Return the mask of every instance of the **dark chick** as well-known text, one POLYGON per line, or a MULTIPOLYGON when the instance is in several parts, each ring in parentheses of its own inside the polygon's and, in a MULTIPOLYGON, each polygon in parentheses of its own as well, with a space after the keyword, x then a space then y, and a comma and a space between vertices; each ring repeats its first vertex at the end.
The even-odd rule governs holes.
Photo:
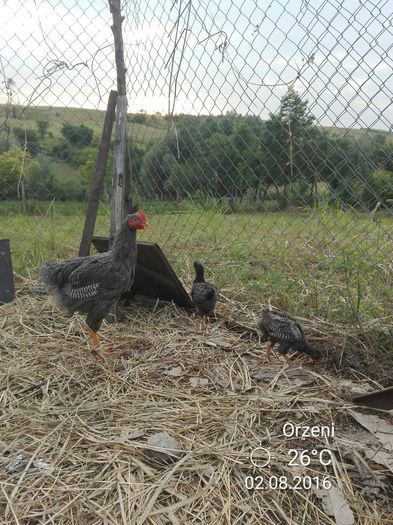
POLYGON ((90 342, 92 354, 100 358, 105 351, 98 352, 100 345, 97 333, 103 320, 109 312, 112 306, 117 303, 122 294, 131 289, 134 279, 137 254, 136 234, 137 230, 143 230, 147 223, 143 210, 127 216, 115 237, 111 250, 105 253, 86 257, 81 257, 58 262, 47 262, 42 266, 40 274, 42 280, 49 286, 58 306, 71 313, 78 312, 87 314, 86 321, 90 335, 90 342))
POLYGON ((198 261, 194 262, 195 276, 191 292, 191 297, 197 313, 202 317, 202 321, 206 327, 208 323, 209 317, 214 311, 215 306, 219 296, 218 288, 213 284, 205 281, 204 276, 204 266, 198 261))
POLYGON ((257 327, 268 339, 266 350, 268 360, 270 363, 270 353, 274 346, 278 343, 278 351, 284 358, 287 364, 289 364, 289 358, 287 354, 290 348, 306 354, 315 359, 321 358, 321 351, 308 344, 305 339, 303 328, 297 320, 283 312, 274 312, 263 308, 260 313, 257 322, 257 327))

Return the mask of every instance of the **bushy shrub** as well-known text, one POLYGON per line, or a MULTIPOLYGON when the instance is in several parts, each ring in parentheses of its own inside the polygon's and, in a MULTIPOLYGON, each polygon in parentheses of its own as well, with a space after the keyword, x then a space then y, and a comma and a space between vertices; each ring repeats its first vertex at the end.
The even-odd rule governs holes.
POLYGON ((18 198, 18 182, 26 177, 26 172, 28 164, 30 161, 30 156, 28 152, 25 152, 18 148, 13 148, 0 155, 0 199, 14 199, 18 198))
POLYGON ((393 199, 393 172, 383 169, 379 169, 373 173, 362 192, 362 200, 367 207, 372 208, 379 202, 386 204, 389 199, 393 199))
POLYGON ((28 199, 49 200, 53 198, 55 189, 55 182, 54 173, 50 163, 50 159, 44 155, 38 155, 36 159, 29 164, 27 172, 26 183, 26 188, 28 199))
POLYGON ((75 167, 79 167, 83 162, 84 156, 83 151, 76 147, 71 144, 64 139, 59 139, 52 147, 51 155, 57 159, 64 161, 71 166, 75 167))
POLYGON ((63 181, 57 181, 55 185, 54 194, 56 200, 65 201, 86 201, 88 194, 88 185, 79 180, 67 180, 63 181))
POLYGON ((34 155, 38 154, 41 148, 40 147, 38 135, 34 129, 18 127, 14 127, 13 131, 18 143, 22 148, 26 147, 30 154, 34 156, 34 155))
POLYGON ((78 126, 66 123, 62 127, 61 132, 64 138, 71 144, 75 146, 84 147, 88 146, 91 144, 93 136, 93 130, 83 124, 78 126))
POLYGON ((133 114, 129 115, 128 119, 129 123, 134 123, 141 124, 145 123, 146 119, 146 114, 142 113, 136 113, 138 114, 133 114))

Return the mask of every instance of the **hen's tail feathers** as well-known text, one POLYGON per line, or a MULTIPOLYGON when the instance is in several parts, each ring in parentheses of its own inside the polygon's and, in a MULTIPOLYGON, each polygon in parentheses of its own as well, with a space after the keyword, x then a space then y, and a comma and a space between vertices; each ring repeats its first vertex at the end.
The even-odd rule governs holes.
POLYGON ((293 345, 295 349, 308 355, 314 359, 319 359, 322 357, 322 353, 319 349, 314 347, 310 345, 307 342, 303 341, 305 342, 300 342, 296 345, 293 345))
POLYGON ((200 262, 196 261, 193 264, 195 271, 195 278, 194 282, 204 282, 204 268, 202 264, 200 262))
POLYGON ((43 282, 49 286, 56 286, 60 269, 60 265, 56 263, 49 263, 45 262, 41 267, 39 273, 40 278, 43 282))
POLYGON ((63 287, 70 274, 87 259, 83 257, 72 259, 58 262, 47 262, 43 264, 40 270, 39 274, 42 281, 47 285, 51 287, 63 287))

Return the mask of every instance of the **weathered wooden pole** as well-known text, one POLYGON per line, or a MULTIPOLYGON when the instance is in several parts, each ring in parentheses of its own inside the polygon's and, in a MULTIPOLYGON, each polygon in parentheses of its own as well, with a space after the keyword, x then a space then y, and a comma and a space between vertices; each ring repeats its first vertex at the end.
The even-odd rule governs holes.
POLYGON ((116 113, 115 141, 114 146, 114 168, 112 188, 112 199, 110 233, 110 242, 120 226, 124 216, 125 189, 127 146, 127 108, 126 85, 126 71, 124 57, 124 51, 122 31, 122 26, 123 18, 121 14, 121 9, 120 0, 109 0, 109 5, 113 21, 112 29, 114 37, 115 57, 117 76, 117 88, 118 94, 117 98, 116 113))
POLYGON ((117 91, 112 90, 109 96, 101 138, 96 165, 96 169, 93 178, 90 191, 83 233, 79 249, 79 256, 85 256, 89 255, 97 214, 101 192, 102 191, 110 144, 112 133, 113 125, 115 118, 115 113, 117 98, 117 91))
POLYGON ((134 206, 133 199, 132 176, 131 161, 130 155, 130 151, 128 149, 126 157, 125 174, 124 198, 125 213, 126 215, 135 212, 134 206))

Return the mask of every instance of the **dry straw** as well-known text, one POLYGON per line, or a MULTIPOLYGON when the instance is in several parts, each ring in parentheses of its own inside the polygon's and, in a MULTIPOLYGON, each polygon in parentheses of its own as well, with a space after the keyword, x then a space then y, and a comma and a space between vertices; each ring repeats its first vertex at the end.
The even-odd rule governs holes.
MULTIPOLYGON (((365 459, 356 444, 349 452, 343 440, 360 428, 350 415, 349 390, 377 384, 357 374, 351 381, 326 368, 327 360, 311 366, 306 358, 295 359, 292 370, 284 369, 279 359, 267 366, 253 323, 252 314, 244 307, 224 297, 218 309, 217 319, 207 333, 201 332, 199 321, 173 305, 137 302, 122 311, 119 324, 104 324, 101 331, 102 342, 115 344, 110 367, 94 362, 88 350, 83 317, 75 315, 71 318, 53 307, 48 296, 32 295, 26 280, 15 303, 2 308, 0 322, 1 375, 0 472, 0 522, 11 524, 149 524, 153 525, 222 524, 310 525, 335 523, 334 518, 327 515, 319 498, 305 491, 250 490, 245 487, 245 477, 251 475, 293 475, 297 472, 289 465, 288 449, 331 448, 334 457, 333 466, 324 467, 314 460, 304 473, 315 476, 328 476, 344 497, 360 525, 391 524, 392 502, 387 467, 365 459), (185 454, 179 461, 165 467, 156 465, 143 453, 147 438, 155 433, 166 431, 180 442, 185 454), (282 427, 287 420, 302 425, 336 425, 336 438, 290 438, 282 436, 282 427), (274 457, 269 468, 254 469, 250 461, 250 451, 259 445, 268 448, 274 457), (13 475, 6 468, 14 457, 22 453, 27 461, 22 474, 13 475), (369 488, 359 467, 360 460, 373 480, 380 480, 371 498, 369 488), (37 458, 45 462, 53 469, 46 473, 30 468, 37 458), (347 454, 356 454, 357 462, 347 454)), ((339 340, 339 329, 315 323, 306 327, 315 341, 325 342, 324 331, 331 330, 334 342, 339 340)))

